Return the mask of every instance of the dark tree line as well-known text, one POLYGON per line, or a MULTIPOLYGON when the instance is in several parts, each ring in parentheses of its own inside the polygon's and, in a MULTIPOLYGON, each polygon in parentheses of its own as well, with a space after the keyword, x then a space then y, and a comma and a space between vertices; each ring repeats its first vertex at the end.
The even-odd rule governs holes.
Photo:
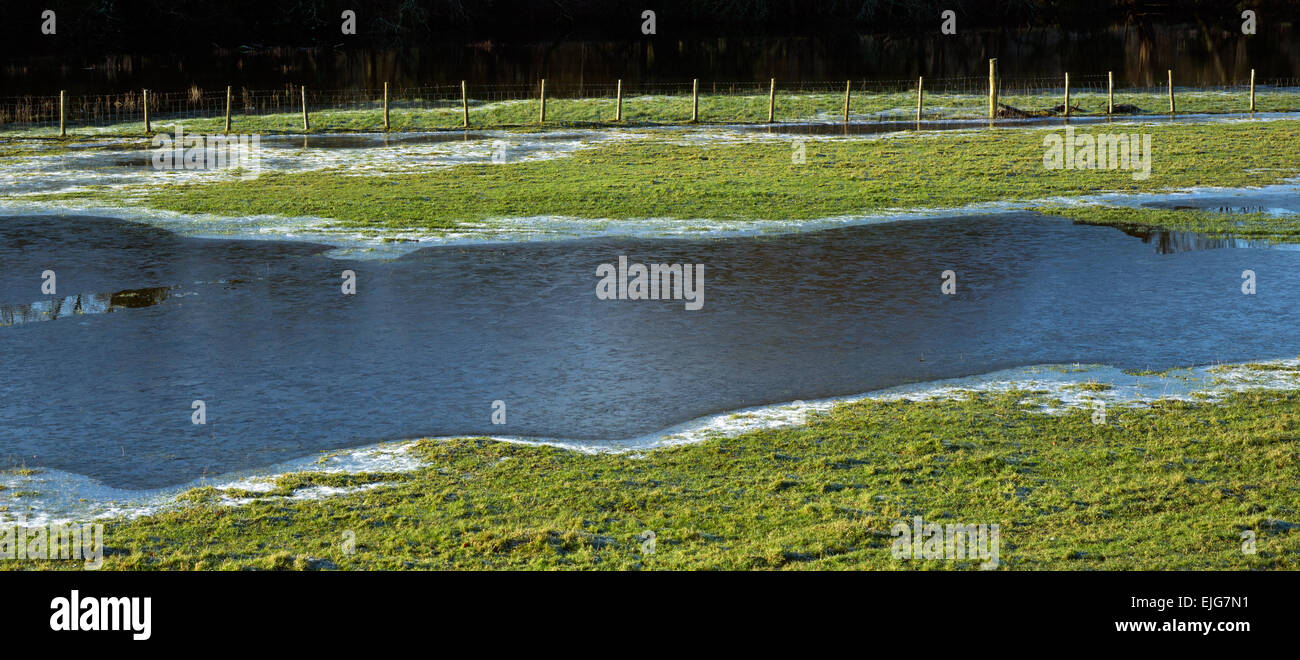
POLYGON ((1225 22, 1239 16, 1243 8, 1255 8, 1265 20, 1296 20, 1300 6, 1293 0, 287 0, 5 0, 0 3, 0 52, 8 59, 36 55, 89 55, 134 52, 203 52, 219 48, 390 46, 416 45, 433 40, 493 40, 534 42, 561 39, 619 40, 640 38, 641 12, 655 9, 659 37, 693 37, 745 33, 781 34, 841 31, 885 32, 938 27, 940 11, 953 9, 962 28, 1060 25, 1085 29, 1089 26, 1132 21, 1206 19, 1225 22), (340 32, 341 14, 346 8, 358 12, 358 35, 345 37, 340 32), (48 8, 57 12, 57 34, 52 37, 40 34, 40 13, 48 8))

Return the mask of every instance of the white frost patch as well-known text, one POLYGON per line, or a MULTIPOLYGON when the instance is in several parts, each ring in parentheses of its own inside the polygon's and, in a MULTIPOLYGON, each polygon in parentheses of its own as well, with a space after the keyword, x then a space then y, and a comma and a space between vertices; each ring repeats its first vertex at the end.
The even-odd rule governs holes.
MULTIPOLYGON (((505 218, 458 227, 443 234, 419 239, 420 245, 461 244, 496 242, 520 242, 597 237, 678 238, 720 238, 809 232, 834 228, 900 221, 987 215, 1032 211, 1054 206, 1100 204, 1135 206, 1151 203, 1192 203, 1196 198, 1211 194, 1235 197, 1243 205, 1266 204, 1269 213, 1279 216, 1296 215, 1300 209, 1300 185, 1289 183, 1249 189, 1205 187, 1160 193, 1103 194, 1080 197, 1061 197, 1015 202, 981 202, 954 208, 946 207, 883 209, 866 215, 844 215, 801 220, 737 220, 654 218, 620 219, 593 219, 558 216, 537 216, 505 218)), ((1260 247, 1267 243, 1253 239, 1242 246, 1260 247)), ((1286 249, 1300 249, 1300 245, 1271 245, 1286 249)))
MULTIPOLYGON (((0 519, 0 524, 46 525, 57 522, 71 522, 113 518, 132 518, 149 515, 180 506, 175 497, 190 489, 208 486, 221 490, 271 491, 277 478, 290 473, 392 473, 415 471, 422 464, 408 451, 416 441, 400 441, 319 454, 256 469, 210 478, 200 478, 184 484, 160 489, 134 490, 108 487, 89 477, 57 470, 41 469, 30 475, 0 473, 0 519)), ((307 499, 330 496, 330 487, 309 487, 294 491, 293 499, 307 499)), ((379 487, 380 483, 349 488, 364 489, 379 487)), ((235 499, 226 497, 222 501, 235 499)))
POLYGON ((246 505, 259 499, 278 499, 294 501, 313 501, 341 495, 353 494, 368 491, 384 485, 383 481, 355 486, 342 487, 320 486, 315 486, 296 489, 291 495, 272 498, 247 497, 243 498, 227 496, 223 495, 218 504, 230 507, 246 505))
POLYGON ((244 239, 317 243, 326 246, 323 255, 336 258, 373 259, 396 258, 424 246, 419 243, 436 239, 435 235, 414 231, 389 232, 380 237, 353 229, 330 226, 337 222, 329 218, 262 215, 235 217, 206 214, 189 214, 136 207, 103 206, 95 202, 86 203, 69 200, 53 203, 0 200, 0 215, 29 215, 72 214, 119 219, 157 227, 191 238, 244 239))
MULTIPOLYGON (((260 173, 329 170, 356 176, 381 176, 424 172, 472 163, 491 164, 527 162, 565 157, 579 150, 606 144, 645 138, 650 134, 619 129, 592 130, 588 129, 531 133, 487 131, 385 134, 378 133, 263 136, 254 156, 260 173)), ((242 174, 229 169, 154 169, 151 148, 130 148, 140 141, 124 139, 106 144, 120 144, 122 148, 83 148, 79 145, 63 151, 6 158, 0 172, 0 189, 10 198, 34 194, 79 192, 94 186, 127 191, 162 185, 238 180, 242 174)))

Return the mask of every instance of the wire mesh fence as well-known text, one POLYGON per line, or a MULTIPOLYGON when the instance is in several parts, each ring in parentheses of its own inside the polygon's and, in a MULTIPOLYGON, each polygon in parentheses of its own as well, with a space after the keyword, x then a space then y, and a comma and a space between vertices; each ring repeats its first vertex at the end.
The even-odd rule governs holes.
MULTIPOLYGON (((325 90, 288 85, 280 89, 190 89, 177 92, 134 90, 105 95, 19 96, 0 98, 0 132, 11 134, 144 134, 155 127, 182 122, 188 130, 224 130, 227 115, 233 131, 278 132, 370 130, 424 130, 518 126, 540 122, 603 123, 617 121, 647 124, 688 122, 739 123, 845 120, 856 121, 974 119, 988 117, 989 80, 985 75, 915 79, 824 81, 700 81, 617 83, 552 82, 430 85, 423 87, 325 90)), ((1173 87, 1179 113, 1249 112, 1253 111, 1300 111, 1300 78, 1264 80, 1242 80, 1215 86, 1173 87)), ((1073 113, 1106 114, 1112 99, 1130 112, 1168 113, 1169 83, 1112 87, 1107 74, 1071 75, 1069 85, 1073 113)), ((1062 110, 1066 77, 997 77, 998 103, 1049 115, 1062 110)))

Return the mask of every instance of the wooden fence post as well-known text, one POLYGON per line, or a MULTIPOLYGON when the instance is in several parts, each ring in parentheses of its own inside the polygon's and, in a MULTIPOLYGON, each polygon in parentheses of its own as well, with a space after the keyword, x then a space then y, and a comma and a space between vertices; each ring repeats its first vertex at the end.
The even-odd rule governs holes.
POLYGON ((300 87, 301 95, 302 118, 303 122, 303 130, 306 131, 310 130, 305 92, 306 89, 304 85, 300 87))
POLYGON ((463 127, 468 128, 469 126, 469 114, 467 98, 467 81, 462 80, 461 88, 462 90, 462 95, 463 127))
POLYGON ((147 134, 151 133, 151 125, 149 111, 149 98, 148 89, 143 89, 143 110, 145 133, 147 134))
POLYGON ((1113 71, 1108 71, 1108 108, 1107 113, 1108 115, 1113 114, 1113 71))
POLYGON ((540 100, 539 119, 539 123, 544 123, 545 119, 546 109, 545 82, 544 77, 540 82, 540 100))
POLYGON ((1175 114, 1176 110, 1172 79, 1172 69, 1167 70, 1168 80, 1168 85, 1169 107, 1170 114, 1175 114))
POLYGON ((65 91, 60 89, 59 100, 59 121, 60 137, 66 137, 65 122, 65 91))
POLYGON ((1255 104, 1255 70, 1251 68, 1250 81, 1250 111, 1251 113, 1255 112, 1256 105, 1255 104))
POLYGON ((767 121, 769 123, 773 123, 774 119, 775 84, 775 78, 770 79, 769 102, 769 109, 767 121))
POLYGON ((621 79, 617 80, 616 103, 616 113, 615 122, 622 122, 622 92, 621 79))
POLYGON ((693 79, 693 89, 692 93, 693 99, 691 123, 698 123, 698 79, 693 79))
POLYGON ((918 78, 917 93, 917 99, 916 120, 918 123, 922 120, 923 112, 922 110, 923 106, 923 76, 918 78))
POLYGON ((232 86, 227 86, 224 132, 228 134, 231 128, 232 89, 232 86))
POLYGON ((388 131, 390 128, 389 113, 389 86, 388 82, 384 82, 383 87, 383 127, 384 131, 388 131))
POLYGON ((1070 115, 1070 93, 1069 76, 1068 72, 1065 72, 1064 77, 1064 115, 1068 118, 1070 115))
POLYGON ((851 81, 846 81, 844 105, 843 114, 845 123, 849 122, 850 107, 851 81))
POLYGON ((989 118, 992 119, 996 118, 998 98, 997 87, 997 59, 993 58, 989 60, 989 118))

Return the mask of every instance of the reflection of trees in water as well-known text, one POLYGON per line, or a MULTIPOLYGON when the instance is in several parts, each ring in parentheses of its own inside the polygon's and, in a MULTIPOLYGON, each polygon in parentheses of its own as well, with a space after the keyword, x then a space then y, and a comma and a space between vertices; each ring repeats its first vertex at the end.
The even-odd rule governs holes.
POLYGON ((1104 85, 1105 72, 1114 71, 1119 85, 1163 85, 1166 68, 1174 69, 1176 85, 1220 85, 1246 80, 1253 66, 1261 80, 1300 77, 1300 46, 1289 25, 1262 20, 1254 37, 1240 34, 1240 18, 1173 26, 1136 18, 1111 26, 1075 31, 1054 27, 1023 29, 981 29, 960 23, 957 35, 938 35, 932 28, 886 33, 817 31, 801 36, 710 36, 675 33, 672 38, 609 40, 517 41, 422 39, 400 49, 377 44, 344 49, 271 47, 248 50, 228 49, 191 56, 172 54, 182 67, 159 67, 157 56, 117 55, 92 70, 56 71, 53 64, 35 60, 0 72, 0 78, 25 94, 50 95, 63 88, 74 93, 121 93, 144 86, 164 92, 181 92, 190 88, 224 92, 224 88, 270 90, 305 84, 318 89, 379 89, 386 82, 398 89, 468 80, 482 94, 507 94, 509 90, 490 90, 490 85, 520 84, 526 97, 539 77, 553 85, 612 84, 617 78, 632 86, 649 82, 679 82, 697 78, 703 83, 754 82, 774 77, 783 82, 914 80, 920 74, 938 84, 941 78, 969 76, 976 87, 987 72, 987 57, 998 57, 1003 76, 1057 79, 1068 70, 1077 85, 1104 85))
POLYGON ((148 288, 125 290, 112 293, 95 293, 47 299, 28 304, 8 305, 0 305, 0 327, 40 321, 56 320, 65 315, 95 314, 110 313, 118 309, 130 309, 147 307, 158 304, 169 298, 172 287, 153 287, 148 288))
POLYGON ((1125 232, 1139 238, 1145 243, 1153 245, 1159 254, 1169 254, 1201 250, 1233 248, 1269 247, 1270 243, 1266 240, 1246 239, 1227 237, 1214 237, 1195 232, 1152 229, 1130 229, 1125 232))
MULTIPOLYGON (((751 34, 789 34, 797 32, 938 30, 941 10, 957 9, 959 29, 1005 25, 1066 25, 1090 28, 1124 21, 1237 20, 1242 4, 1239 0, 1182 0, 1178 2, 1140 2, 1133 0, 1090 0, 1086 2, 1051 0, 976 3, 947 0, 843 0, 811 2, 804 0, 658 0, 648 5, 627 0, 511 0, 507 2, 486 2, 479 0, 368 0, 359 15, 360 32, 350 40, 365 46, 400 47, 451 39, 545 42, 607 34, 620 28, 635 33, 641 25, 640 12, 648 8, 658 12, 661 34, 701 36, 741 32, 751 34)), ((339 3, 334 0, 296 0, 268 12, 260 0, 137 0, 117 3, 98 0, 60 0, 60 11, 74 21, 78 42, 69 46, 79 55, 119 53, 125 44, 155 41, 158 34, 208 34, 212 38, 153 46, 158 49, 204 51, 213 42, 226 48, 334 46, 340 42, 339 3)), ((15 48, 37 48, 42 35, 17 25, 0 27, 0 36, 10 37, 15 48)), ((1294 0, 1252 0, 1245 4, 1268 17, 1286 17, 1294 0)))

